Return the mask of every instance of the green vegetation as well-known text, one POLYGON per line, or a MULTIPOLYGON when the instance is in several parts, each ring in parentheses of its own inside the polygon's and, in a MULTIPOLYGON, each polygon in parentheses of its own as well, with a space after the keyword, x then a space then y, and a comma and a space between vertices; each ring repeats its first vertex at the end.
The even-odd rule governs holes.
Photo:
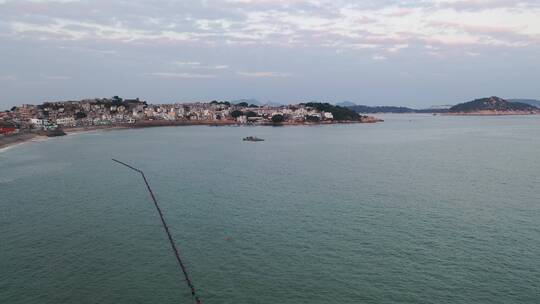
POLYGON ((320 121, 320 118, 317 116, 306 116, 306 121, 315 123, 320 121))
POLYGON ((272 116, 272 122, 276 124, 283 123, 285 120, 284 116, 280 114, 275 114, 277 115, 272 116))
POLYGON ((534 106, 538 108, 540 108, 540 100, 528 99, 510 99, 507 101, 513 102, 517 102, 527 104, 534 106))
POLYGON ((210 104, 215 105, 222 105, 229 106, 231 105, 230 102, 226 101, 218 101, 214 100, 210 102, 210 104))
POLYGON ((359 115, 354 111, 350 109, 345 107, 337 106, 327 103, 310 102, 305 104, 305 106, 311 107, 316 109, 320 111, 328 112, 332 113, 334 120, 341 121, 351 121, 359 119, 359 115))
POLYGON ((83 112, 79 112, 75 113, 75 119, 79 120, 78 119, 86 118, 87 116, 87 114, 83 112))
POLYGON ((358 113, 414 113, 418 111, 416 110, 406 107, 386 106, 373 106, 359 105, 355 105, 353 106, 349 106, 348 108, 358 113))
POLYGON ((232 111, 230 115, 234 118, 236 119, 237 118, 243 115, 244 115, 242 111, 238 110, 233 110, 235 111, 232 111))
POLYGON ((523 103, 517 102, 510 102, 501 98, 497 97, 492 97, 488 98, 477 99, 469 102, 459 104, 449 109, 449 113, 468 113, 480 111, 534 111, 539 109, 531 105, 523 103))
POLYGON ((252 111, 249 111, 245 113, 245 116, 248 118, 253 117, 257 117, 258 115, 258 114, 252 111))

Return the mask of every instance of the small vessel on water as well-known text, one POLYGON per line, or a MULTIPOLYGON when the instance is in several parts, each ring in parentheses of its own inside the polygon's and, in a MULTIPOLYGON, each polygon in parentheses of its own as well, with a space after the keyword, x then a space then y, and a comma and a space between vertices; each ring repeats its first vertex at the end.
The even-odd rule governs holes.
POLYGON ((243 141, 247 141, 256 142, 264 141, 265 140, 254 136, 249 136, 244 138, 243 137, 243 141))

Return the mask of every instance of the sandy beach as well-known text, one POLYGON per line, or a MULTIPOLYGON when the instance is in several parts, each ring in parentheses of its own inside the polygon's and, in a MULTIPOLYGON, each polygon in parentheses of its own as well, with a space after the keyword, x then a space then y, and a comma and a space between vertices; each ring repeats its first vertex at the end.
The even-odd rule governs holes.
POLYGON ((19 134, 8 136, 4 136, 0 137, 0 151, 1 151, 9 147, 21 144, 32 140, 40 137, 44 137, 34 133, 22 133, 24 134, 19 134))

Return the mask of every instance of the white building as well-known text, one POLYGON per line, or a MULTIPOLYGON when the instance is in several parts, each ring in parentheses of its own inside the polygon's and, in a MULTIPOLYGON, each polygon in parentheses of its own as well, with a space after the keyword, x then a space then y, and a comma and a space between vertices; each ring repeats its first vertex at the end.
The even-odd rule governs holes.
POLYGON ((40 128, 49 123, 45 119, 31 118, 30 120, 30 123, 34 125, 36 127, 40 128))
POLYGON ((76 123, 74 118, 72 117, 67 117, 63 118, 59 118, 56 120, 56 124, 58 125, 67 126, 75 126, 76 123))
POLYGON ((247 116, 243 115, 238 117, 237 118, 237 122, 241 123, 242 124, 248 123, 247 122, 247 116))
POLYGON ((333 120, 333 114, 330 112, 324 112, 323 115, 324 115, 324 119, 329 120, 333 120))

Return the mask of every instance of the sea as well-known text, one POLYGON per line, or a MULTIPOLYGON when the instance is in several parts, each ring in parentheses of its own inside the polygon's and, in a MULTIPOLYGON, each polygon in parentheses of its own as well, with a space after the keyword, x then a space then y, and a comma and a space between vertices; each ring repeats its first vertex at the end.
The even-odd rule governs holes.
POLYGON ((82 133, 19 145, 0 151, 0 303, 116 303, 194 303, 141 175, 110 160, 115 158, 143 170, 153 190, 198 295, 205 304, 358 303, 540 303, 540 116, 466 117, 462 116, 403 115, 380 115, 384 123, 270 127, 222 127, 200 126, 117 130, 82 133), (263 137, 264 142, 243 142, 245 136, 263 137))

